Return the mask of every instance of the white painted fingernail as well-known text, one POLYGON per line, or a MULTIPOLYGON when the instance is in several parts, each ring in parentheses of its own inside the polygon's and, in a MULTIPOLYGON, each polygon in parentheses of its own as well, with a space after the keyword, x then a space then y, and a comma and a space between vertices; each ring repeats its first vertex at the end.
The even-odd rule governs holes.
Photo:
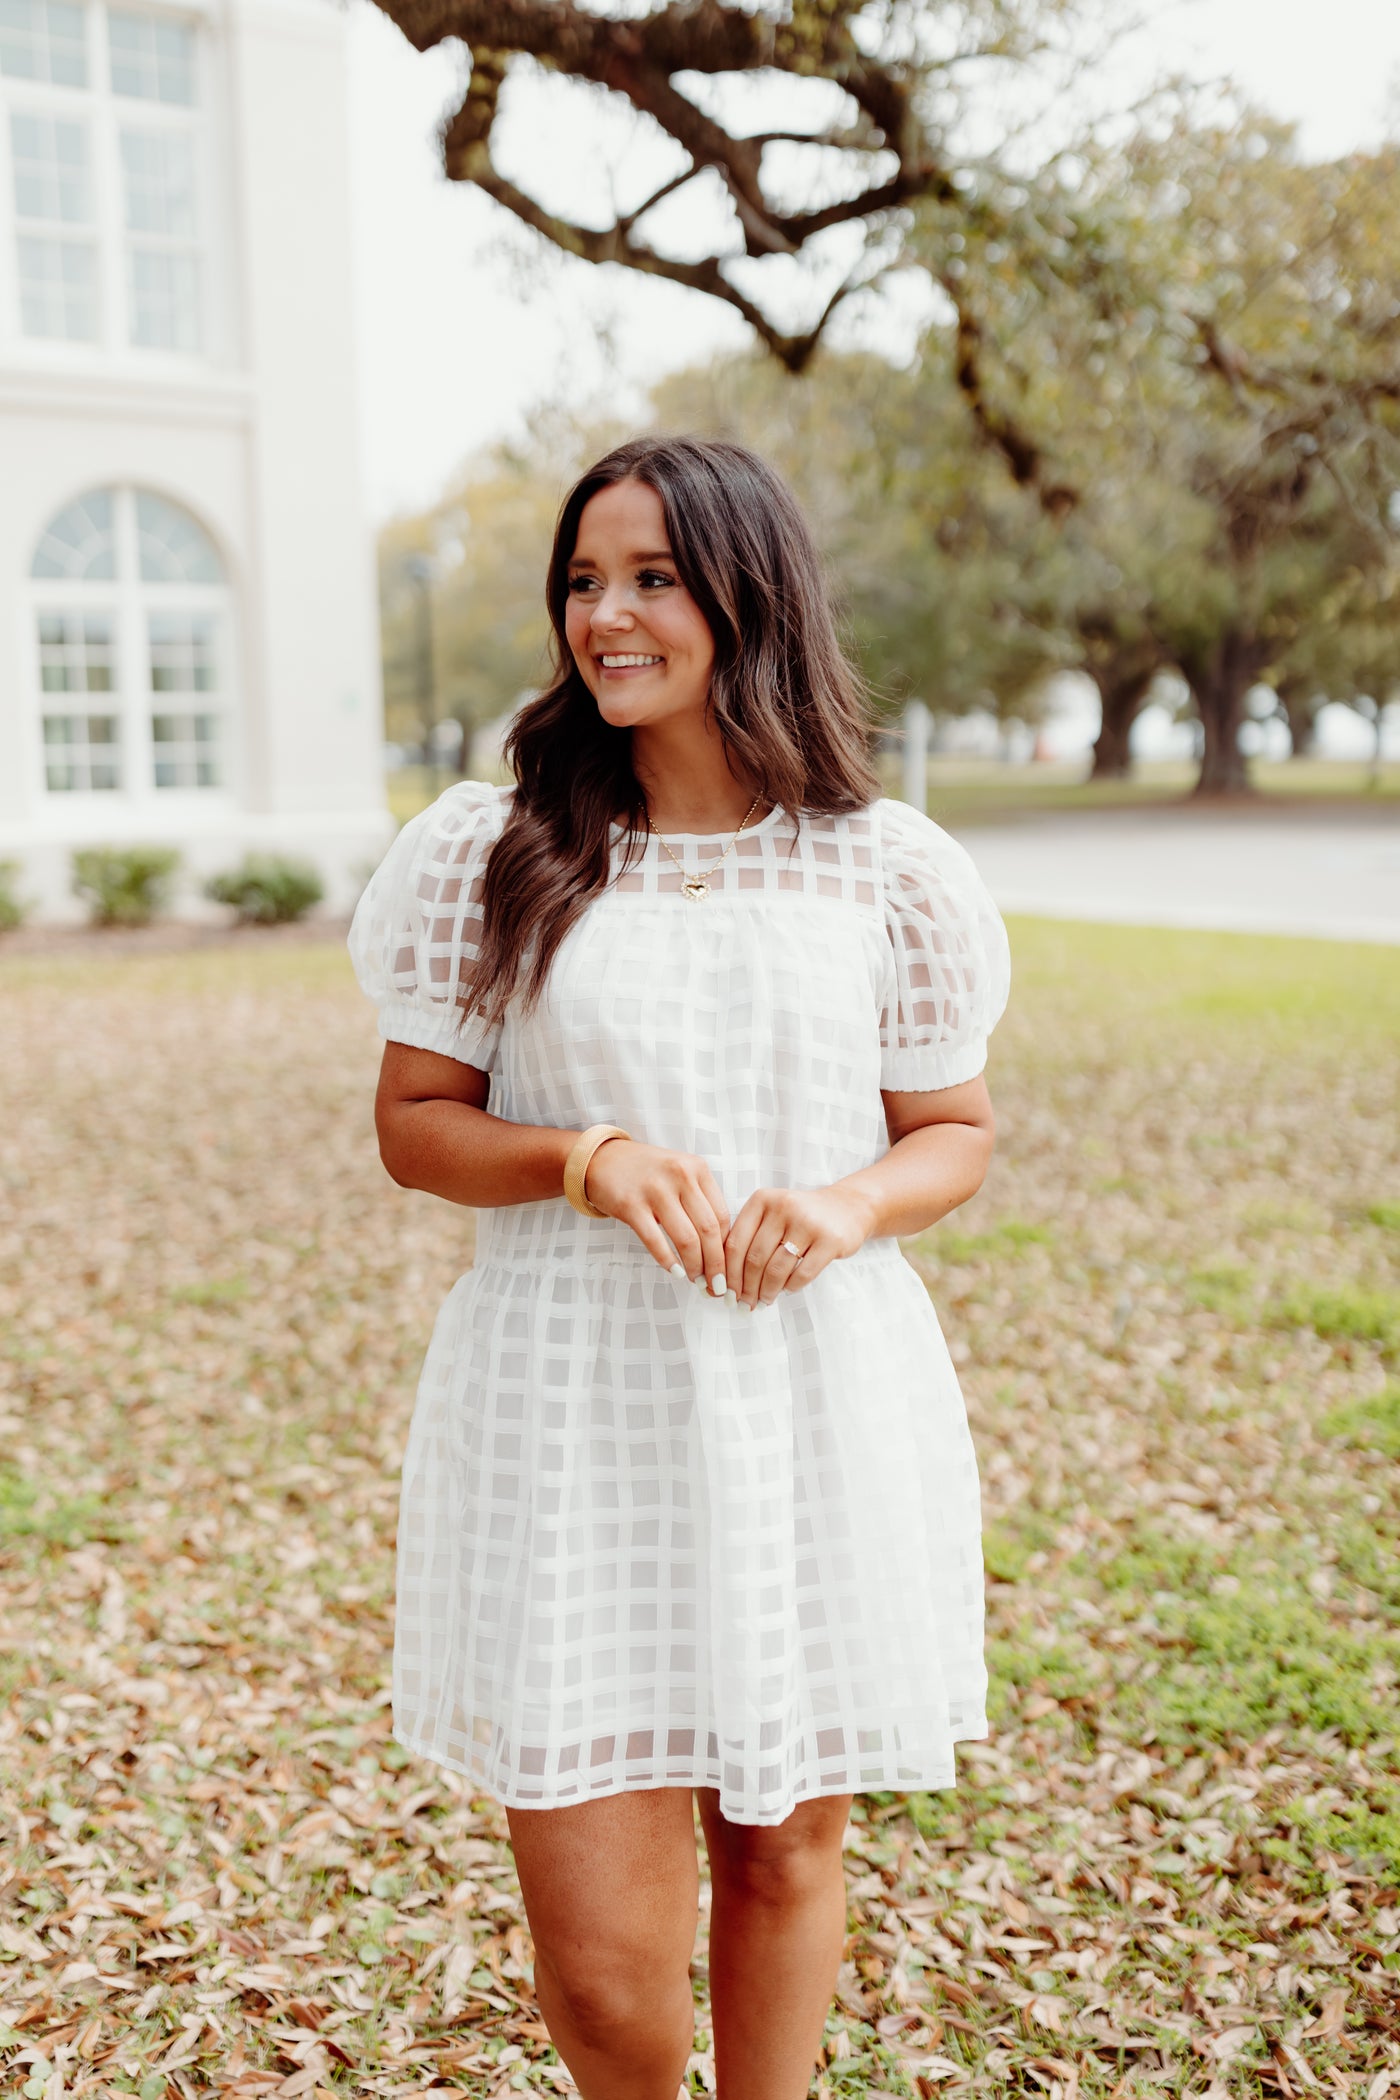
POLYGON ((726 1289, 726 1277, 721 1274, 716 1274, 710 1278, 710 1291, 717 1298, 725 1295, 726 1289))
POLYGON ((737 1304, 738 1300, 737 1290, 729 1289, 726 1293, 726 1302, 731 1306, 737 1304))
POLYGON ((674 1278, 681 1280, 686 1280, 686 1272, 683 1265, 678 1262, 674 1262, 669 1269, 669 1274, 674 1278))

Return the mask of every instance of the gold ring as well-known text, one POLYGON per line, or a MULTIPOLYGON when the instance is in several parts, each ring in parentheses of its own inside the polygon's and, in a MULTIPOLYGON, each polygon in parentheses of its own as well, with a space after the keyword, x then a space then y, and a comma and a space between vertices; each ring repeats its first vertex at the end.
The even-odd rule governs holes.
POLYGON ((784 1240, 781 1244, 783 1250, 789 1253, 798 1263, 804 1258, 803 1251, 798 1249, 791 1240, 784 1240))

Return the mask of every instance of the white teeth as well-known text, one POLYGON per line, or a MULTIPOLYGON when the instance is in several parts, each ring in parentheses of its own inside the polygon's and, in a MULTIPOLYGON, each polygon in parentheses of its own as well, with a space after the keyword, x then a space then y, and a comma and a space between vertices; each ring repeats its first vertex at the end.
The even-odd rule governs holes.
POLYGON ((660 656, 635 654, 605 654, 600 658, 604 667, 614 668, 649 665, 661 662, 660 656))

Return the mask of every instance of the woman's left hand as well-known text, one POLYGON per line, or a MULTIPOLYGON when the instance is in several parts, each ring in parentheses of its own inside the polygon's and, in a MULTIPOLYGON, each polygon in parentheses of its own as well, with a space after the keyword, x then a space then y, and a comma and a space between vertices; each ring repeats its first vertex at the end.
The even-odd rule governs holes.
POLYGON ((834 1260, 854 1254, 870 1235, 876 1220, 874 1204, 858 1191, 837 1185, 816 1190, 760 1189, 746 1199, 725 1240, 727 1284, 749 1308, 773 1303, 781 1292, 800 1290, 834 1260))

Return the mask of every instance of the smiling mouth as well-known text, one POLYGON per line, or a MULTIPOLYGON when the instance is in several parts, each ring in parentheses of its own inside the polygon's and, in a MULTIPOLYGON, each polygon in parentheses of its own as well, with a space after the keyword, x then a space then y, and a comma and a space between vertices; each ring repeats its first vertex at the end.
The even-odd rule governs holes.
POLYGON ((660 656, 634 653, 610 653, 601 655, 598 660, 604 669, 623 669, 649 667, 660 664, 663 660, 660 656))

